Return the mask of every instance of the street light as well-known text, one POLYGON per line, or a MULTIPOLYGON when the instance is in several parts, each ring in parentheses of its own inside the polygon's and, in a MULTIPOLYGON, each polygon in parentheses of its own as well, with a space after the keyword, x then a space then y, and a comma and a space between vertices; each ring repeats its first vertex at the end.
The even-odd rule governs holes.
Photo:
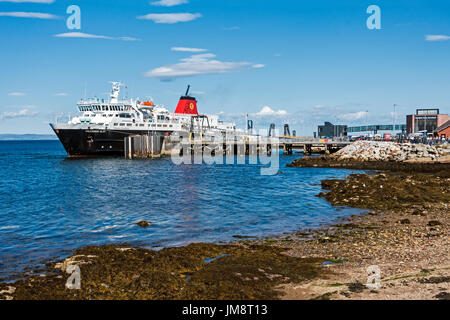
POLYGON ((396 124, 396 110, 397 104, 394 104, 393 107, 394 107, 393 120, 393 133, 394 135, 396 124))
POLYGON ((368 132, 369 131, 368 120, 368 112, 370 111, 366 110, 366 131, 368 132))

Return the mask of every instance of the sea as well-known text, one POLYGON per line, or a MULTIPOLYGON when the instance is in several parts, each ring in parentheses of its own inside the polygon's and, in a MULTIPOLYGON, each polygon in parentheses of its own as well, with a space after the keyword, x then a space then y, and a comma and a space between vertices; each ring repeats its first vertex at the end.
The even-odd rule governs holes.
POLYGON ((13 279, 27 270, 42 267, 46 263, 70 256, 74 249, 89 245, 124 244, 158 250, 166 247, 181 246, 197 242, 225 243, 237 239, 232 236, 270 237, 303 229, 319 228, 361 211, 357 209, 331 206, 326 200, 315 196, 322 191, 320 180, 331 178, 343 178, 356 171, 324 168, 291 168, 285 166, 303 155, 297 154, 290 156, 280 154, 278 175, 261 175, 262 164, 214 164, 174 164, 170 157, 146 160, 128 160, 122 157, 85 158, 69 159, 59 140, 48 141, 0 141, 0 279, 13 279), (137 223, 144 220, 152 224, 147 228, 138 227, 137 223))

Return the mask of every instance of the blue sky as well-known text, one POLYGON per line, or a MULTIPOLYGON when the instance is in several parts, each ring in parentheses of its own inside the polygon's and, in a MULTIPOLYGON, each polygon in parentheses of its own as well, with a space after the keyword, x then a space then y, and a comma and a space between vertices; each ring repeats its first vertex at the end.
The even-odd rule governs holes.
POLYGON ((199 111, 205 113, 222 113, 224 118, 234 120, 242 126, 246 112, 254 119, 257 127, 266 127, 270 122, 291 124, 298 134, 311 135, 323 120, 354 125, 392 123, 393 104, 397 104, 397 123, 405 123, 404 116, 419 107, 439 107, 442 113, 450 113, 450 3, 446 1, 392 0, 388 1, 328 0, 305 1, 183 0, 112 1, 96 0, 0 0, 0 35, 3 46, 0 55, 0 133, 51 133, 48 125, 57 115, 75 113, 76 101, 84 96, 85 86, 88 96, 103 97, 110 89, 108 81, 119 80, 128 85, 122 94, 142 98, 151 96, 155 101, 173 111, 179 97, 190 83, 199 101, 199 111), (366 25, 367 7, 377 4, 381 10, 381 30, 369 30, 366 25), (81 9, 81 30, 68 30, 66 8, 77 4, 81 9))

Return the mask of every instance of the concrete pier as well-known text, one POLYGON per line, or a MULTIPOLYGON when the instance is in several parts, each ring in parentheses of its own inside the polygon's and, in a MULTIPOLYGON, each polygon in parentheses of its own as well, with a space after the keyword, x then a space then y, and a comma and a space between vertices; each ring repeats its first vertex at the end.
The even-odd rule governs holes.
POLYGON ((305 154, 309 155, 319 150, 320 152, 333 153, 350 144, 350 142, 344 141, 330 141, 285 137, 272 138, 248 135, 240 135, 237 139, 226 141, 216 141, 210 140, 201 134, 192 135, 184 138, 176 135, 168 136, 157 134, 151 135, 135 135, 124 138, 124 143, 125 157, 129 159, 150 158, 159 157, 176 153, 181 155, 186 154, 197 154, 205 152, 212 154, 235 155, 239 156, 263 154, 270 154, 274 148, 282 149, 285 155, 292 155, 294 150, 301 150, 305 154))

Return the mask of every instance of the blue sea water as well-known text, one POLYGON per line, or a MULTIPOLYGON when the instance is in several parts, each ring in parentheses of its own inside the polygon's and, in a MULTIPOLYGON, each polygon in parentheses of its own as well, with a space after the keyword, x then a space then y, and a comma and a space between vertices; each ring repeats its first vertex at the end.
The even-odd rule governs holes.
POLYGON ((35 266, 70 255, 73 249, 88 245, 118 244, 125 243, 151 248, 185 245, 194 242, 224 242, 233 240, 233 235, 240 235, 261 237, 276 235, 301 229, 320 227, 347 215, 358 213, 356 209, 333 207, 323 199, 315 197, 321 190, 320 181, 329 177, 343 178, 353 171, 318 168, 289 168, 285 166, 299 156, 280 156, 280 174, 273 176, 261 176, 259 165, 174 165, 170 158, 147 160, 126 160, 120 157, 110 158, 68 159, 59 141, 0 141, 0 278, 12 277, 26 268, 35 266), (144 230, 135 224, 144 219, 153 224, 144 230))

